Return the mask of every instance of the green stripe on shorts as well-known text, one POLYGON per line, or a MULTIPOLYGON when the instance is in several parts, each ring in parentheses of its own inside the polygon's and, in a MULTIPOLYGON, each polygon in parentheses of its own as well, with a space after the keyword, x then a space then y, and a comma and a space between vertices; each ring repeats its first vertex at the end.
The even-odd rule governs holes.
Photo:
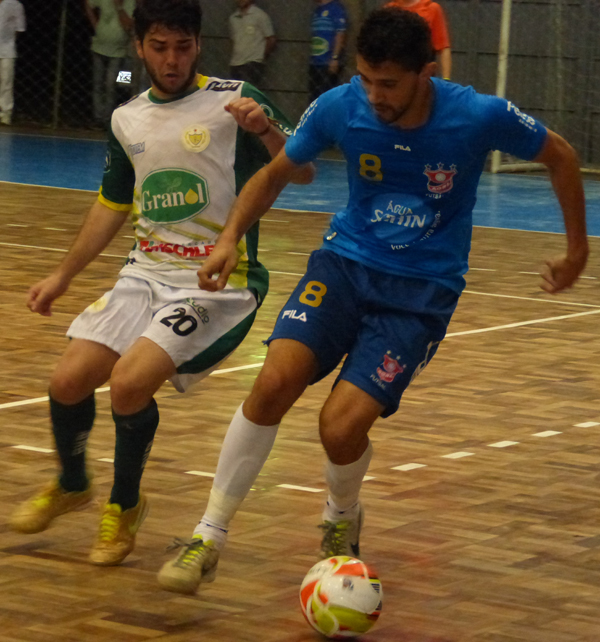
POLYGON ((209 347, 192 359, 184 363, 177 368, 177 374, 198 374, 210 368, 221 361, 237 348, 243 340, 249 331, 254 321, 257 311, 255 310, 232 329, 221 337, 209 347))

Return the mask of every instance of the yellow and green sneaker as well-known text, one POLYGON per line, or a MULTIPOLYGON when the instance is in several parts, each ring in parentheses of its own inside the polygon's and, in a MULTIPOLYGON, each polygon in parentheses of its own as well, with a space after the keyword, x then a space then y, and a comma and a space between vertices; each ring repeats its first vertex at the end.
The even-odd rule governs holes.
POLYGON ((359 511, 357 515, 354 519, 338 521, 325 521, 318 527, 324 531, 322 539, 319 557, 325 559, 335 556, 346 556, 358 558, 360 554, 359 540, 364 518, 363 506, 359 506, 359 511))
POLYGON ((57 516, 86 507, 90 502, 93 496, 91 487, 81 492, 69 492, 63 489, 58 480, 55 479, 44 487, 41 492, 21 504, 14 512, 9 521, 9 526, 16 531, 31 534, 44 531, 57 516))
POLYGON ((164 564, 158 575, 158 582, 161 588, 174 592, 189 594, 195 593, 201 583, 209 583, 214 581, 220 552, 211 539, 205 542, 202 537, 198 535, 187 541, 176 538, 168 550, 179 548, 183 549, 176 558, 164 564))
POLYGON ((92 564, 104 566, 118 565, 134 550, 136 533, 143 522, 148 512, 148 503, 145 495, 141 494, 138 503, 135 507, 123 511, 119 504, 106 503, 101 520, 97 539, 89 555, 89 560, 92 564))

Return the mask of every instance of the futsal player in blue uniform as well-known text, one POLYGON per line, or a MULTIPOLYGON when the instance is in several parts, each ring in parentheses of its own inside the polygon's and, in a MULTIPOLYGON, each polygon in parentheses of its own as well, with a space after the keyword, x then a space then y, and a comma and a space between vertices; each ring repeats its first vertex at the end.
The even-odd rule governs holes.
POLYGON ((236 245, 242 236, 271 206, 296 169, 336 143, 347 160, 350 194, 347 206, 334 216, 321 248, 312 254, 306 273, 277 318, 264 366, 250 395, 233 418, 223 446, 206 513, 181 554, 162 568, 158 583, 171 591, 194 592, 201 581, 211 581, 231 518, 252 485, 270 451, 281 419, 307 387, 333 371, 347 354, 333 389, 320 412, 320 436, 327 455, 326 476, 330 492, 323 516, 322 557, 345 554, 357 556, 362 513, 358 495, 373 452, 367 433, 378 416, 386 417, 397 411, 402 393, 433 357, 444 335, 465 284, 477 186, 488 152, 495 149, 546 165, 564 217, 567 242, 566 254, 548 262, 542 288, 552 294, 572 286, 584 268, 588 254, 583 190, 576 153, 565 140, 505 100, 434 78, 429 27, 420 16, 394 7, 375 10, 362 26, 358 40, 357 76, 349 83, 323 94, 308 109, 282 152, 248 182, 233 208, 216 247, 199 272, 200 286, 208 290, 222 289, 237 261, 236 245))

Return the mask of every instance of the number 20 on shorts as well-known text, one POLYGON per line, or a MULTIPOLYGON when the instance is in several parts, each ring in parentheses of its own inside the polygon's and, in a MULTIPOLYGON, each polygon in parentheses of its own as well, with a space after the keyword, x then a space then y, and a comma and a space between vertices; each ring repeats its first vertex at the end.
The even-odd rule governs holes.
POLYGON ((327 287, 323 284, 317 281, 309 281, 306 285, 305 289, 299 297, 300 302, 315 308, 320 306, 323 298, 327 291, 327 287))

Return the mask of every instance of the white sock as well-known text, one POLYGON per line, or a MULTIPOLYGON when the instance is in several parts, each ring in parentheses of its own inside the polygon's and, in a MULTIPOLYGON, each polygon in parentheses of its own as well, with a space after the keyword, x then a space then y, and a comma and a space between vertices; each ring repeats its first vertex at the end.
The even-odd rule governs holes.
POLYGON ((347 465, 337 465, 326 459, 325 474, 329 489, 329 496, 323 512, 323 521, 339 521, 357 518, 359 511, 359 495, 363 480, 369 466, 373 452, 370 440, 367 448, 357 461, 347 465))
POLYGON ((208 541, 212 539, 219 548, 224 545, 229 524, 244 499, 252 487, 272 448, 279 425, 261 426, 246 419, 241 405, 235 413, 224 439, 209 500, 204 516, 194 531, 195 535, 199 534, 208 541))

